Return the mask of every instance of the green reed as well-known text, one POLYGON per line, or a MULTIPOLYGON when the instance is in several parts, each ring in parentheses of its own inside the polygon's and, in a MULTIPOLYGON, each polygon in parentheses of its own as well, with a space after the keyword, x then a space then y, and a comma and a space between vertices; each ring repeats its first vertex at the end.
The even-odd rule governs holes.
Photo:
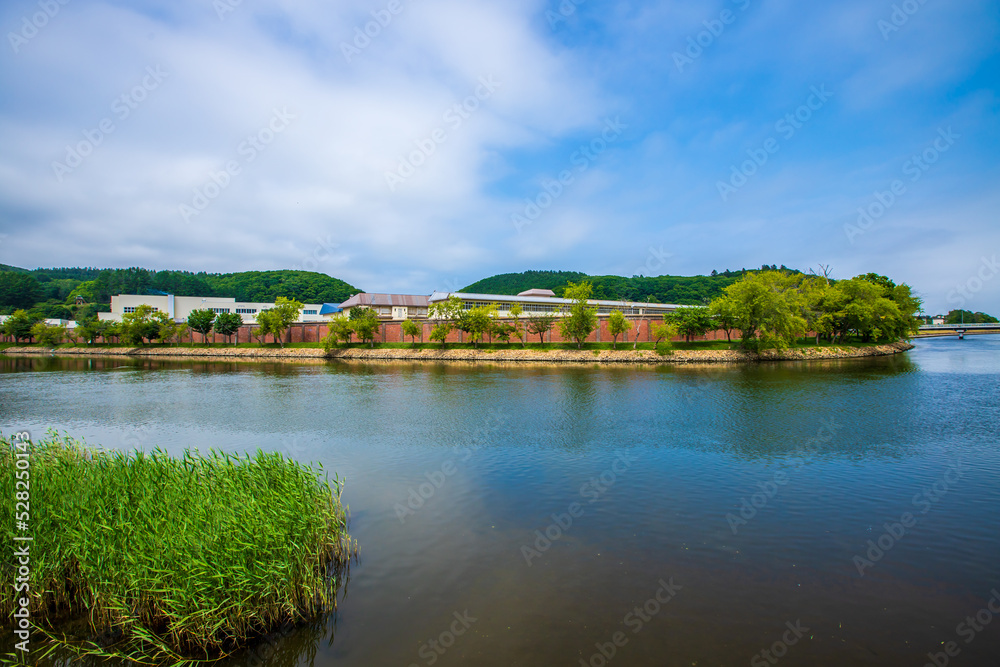
MULTIPOLYGON (((62 638, 55 641, 103 655, 115 655, 146 663, 217 659, 284 624, 305 622, 335 607, 337 591, 355 548, 348 535, 346 511, 340 502, 341 482, 335 477, 332 484, 323 472, 263 450, 250 457, 211 451, 206 454, 188 451, 177 459, 158 449, 148 453, 93 450, 67 436, 52 432, 30 446, 31 614, 40 631, 53 639, 58 622, 86 616, 93 638, 83 644, 62 638)), ((13 510, 14 462, 12 442, 0 435, 0 496, 13 510)), ((15 533, 14 512, 0 514, 0 530, 9 546, 15 533)), ((15 570, 6 562, 0 571, 0 586, 10 592, 15 570)), ((13 595, 0 597, 0 612, 8 623, 13 612, 13 595)))

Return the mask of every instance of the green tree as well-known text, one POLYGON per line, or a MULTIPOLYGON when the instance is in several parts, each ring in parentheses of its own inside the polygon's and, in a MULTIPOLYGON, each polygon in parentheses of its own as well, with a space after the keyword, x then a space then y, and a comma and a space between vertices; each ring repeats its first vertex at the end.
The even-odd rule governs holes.
POLYGON ((564 291, 564 298, 574 301, 569 309, 569 314, 560 319, 560 327, 562 335, 565 339, 571 339, 576 341, 579 350, 583 343, 597 325, 597 309, 589 306, 588 301, 591 296, 593 289, 591 282, 585 281, 577 284, 570 282, 564 291))
POLYGON ((283 347, 285 333, 290 326, 299 319, 300 313, 304 304, 294 299, 278 296, 273 308, 261 310, 257 315, 256 319, 259 326, 258 334, 261 338, 270 333, 282 348, 283 347))
POLYGON ((145 341, 151 341, 159 335, 161 323, 159 319, 154 319, 153 315, 157 312, 153 307, 145 304, 136 307, 135 312, 123 314, 120 337, 123 343, 133 345, 141 344, 145 341))
POLYGON ((799 313, 799 295, 796 287, 797 275, 773 271, 762 271, 758 273, 748 273, 740 280, 726 288, 725 295, 733 302, 736 326, 742 331, 742 347, 755 351, 764 349, 788 347, 799 333, 805 331, 805 321, 799 313))
POLYGON ((440 342, 442 347, 444 349, 447 338, 453 328, 451 323, 446 320, 435 325, 432 329, 429 336, 430 340, 440 342))
POLYGON ((555 314, 547 313, 539 313, 528 318, 527 323, 527 332, 533 335, 539 335, 541 344, 544 344, 544 335, 554 327, 557 317, 555 314))
POLYGON ((664 340, 668 342, 678 335, 678 330, 676 325, 664 319, 662 323, 651 324, 650 329, 651 336, 655 345, 657 345, 664 340))
POLYGON ((834 287, 841 293, 844 303, 842 328, 848 332, 852 332, 863 342, 877 340, 897 330, 903 318, 897 304, 887 297, 886 286, 860 276, 851 279, 838 281, 834 287))
POLYGON ((968 311, 969 310, 951 310, 945 317, 945 324, 951 324, 998 323, 997 318, 985 313, 968 311))
POLYGON ((428 311, 429 317, 431 319, 445 320, 453 322, 459 318, 464 309, 463 301, 459 297, 452 295, 445 300, 430 304, 428 311))
POLYGON ((512 322, 512 329, 511 333, 522 343, 522 347, 526 346, 527 335, 525 330, 520 323, 520 319, 523 314, 522 306, 518 303, 513 303, 508 312, 512 322))
POLYGON ((707 308, 691 306, 683 306, 668 315, 667 319, 676 325, 680 334, 685 336, 686 341, 690 342, 693 337, 701 335, 714 328, 715 324, 707 308))
POLYGON ((109 320, 101 320, 96 317, 92 317, 79 323, 72 333, 88 345, 96 342, 97 338, 103 338, 106 340, 110 335, 110 331, 116 323, 109 320))
POLYGON ((36 278, 30 274, 18 271, 0 271, 0 307, 11 307, 23 309, 30 308, 43 298, 43 292, 42 287, 36 278))
POLYGON ((629 322, 620 310, 615 309, 611 311, 608 321, 608 328, 609 332, 613 337, 613 349, 616 349, 617 340, 618 336, 626 332, 631 328, 629 322))
POLYGON ((478 348, 478 343, 483 337, 487 333, 493 329, 494 321, 494 317, 497 311, 497 304, 489 304, 491 305, 476 306, 462 312, 459 316, 456 323, 457 328, 467 333, 469 339, 473 343, 474 348, 478 348))
POLYGON ((410 320, 406 320, 401 323, 401 330, 403 335, 411 337, 411 343, 415 344, 417 336, 421 335, 422 331, 422 326, 416 322, 410 320))
POLYGON ((243 318, 238 313, 219 313, 214 322, 214 327, 216 332, 221 335, 226 336, 228 343, 232 344, 232 336, 238 332, 243 323, 243 318))
POLYGON ((352 309, 351 313, 352 317, 352 327, 362 343, 369 342, 371 348, 373 348, 376 334, 380 326, 380 321, 375 310, 366 307, 360 308, 352 309), (356 318, 354 315, 355 311, 360 313, 356 318))
POLYGON ((731 332, 736 328, 736 322, 735 309, 732 301, 728 297, 720 296, 710 302, 708 310, 716 325, 726 333, 728 343, 732 343, 731 332))
POLYGON ((205 309, 191 311, 187 319, 188 326, 194 331, 200 333, 205 339, 206 346, 208 343, 207 337, 215 325, 216 317, 216 313, 212 310, 207 308, 205 309))
POLYGON ((189 331, 189 325, 185 322, 176 322, 165 313, 161 312, 157 312, 153 314, 152 320, 157 324, 156 339, 161 343, 179 342, 181 337, 189 331))
POLYGON ((12 337, 17 344, 22 339, 30 339, 32 336, 32 329, 42 318, 34 314, 32 314, 22 309, 18 309, 4 321, 2 326, 4 334, 12 337))
POLYGON ((274 332, 276 316, 272 314, 271 309, 261 309, 255 316, 256 327, 251 329, 251 336, 256 337, 260 344, 264 344, 267 334, 274 332))
POLYGON ((42 321, 38 321, 32 327, 30 331, 36 343, 44 346, 53 347, 60 345, 63 341, 66 335, 66 326, 60 325, 49 325, 42 321))

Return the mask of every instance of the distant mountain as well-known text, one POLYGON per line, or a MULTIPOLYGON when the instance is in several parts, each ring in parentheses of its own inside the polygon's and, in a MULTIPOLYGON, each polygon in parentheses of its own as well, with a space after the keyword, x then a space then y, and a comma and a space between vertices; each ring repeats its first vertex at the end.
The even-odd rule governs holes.
MULTIPOLYGON (((691 305, 701 305, 721 294, 724 288, 738 280, 747 270, 715 272, 709 276, 660 276, 652 277, 634 276, 630 278, 618 276, 591 276, 580 272, 560 271, 529 271, 496 275, 476 282, 461 291, 466 292, 505 295, 514 295, 532 288, 551 289, 560 297, 568 282, 592 281, 594 288, 594 298, 600 299, 642 301, 691 305)), ((777 266, 761 267, 778 270, 777 266)), ((792 270, 781 265, 782 270, 792 270)))

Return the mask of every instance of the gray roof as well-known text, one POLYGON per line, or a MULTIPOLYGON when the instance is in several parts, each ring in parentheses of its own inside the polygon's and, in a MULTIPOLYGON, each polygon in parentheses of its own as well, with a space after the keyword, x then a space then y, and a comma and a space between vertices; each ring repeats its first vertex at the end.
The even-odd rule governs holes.
MULTIPOLYGON (((519 296, 455 292, 451 293, 434 292, 428 300, 432 303, 445 300, 451 296, 456 296, 464 300, 494 302, 508 302, 562 305, 572 304, 574 300, 556 297, 528 296, 519 296)), ((659 308, 676 309, 684 306, 674 304, 667 304, 643 302, 636 302, 617 300, 609 300, 589 299, 588 303, 598 306, 642 308, 659 308)))
POLYGON ((346 301, 340 304, 340 308, 345 309, 357 306, 396 306, 419 307, 428 307, 429 296, 421 295, 385 294, 369 293, 360 293, 353 296, 346 301))

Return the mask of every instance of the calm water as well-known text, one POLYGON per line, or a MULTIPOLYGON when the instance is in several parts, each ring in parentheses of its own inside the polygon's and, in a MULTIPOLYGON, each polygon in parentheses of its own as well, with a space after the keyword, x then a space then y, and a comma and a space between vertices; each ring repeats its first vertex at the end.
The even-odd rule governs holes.
MULTIPOLYGON (((1000 336, 921 340, 914 351, 892 358, 825 363, 735 367, 660 368, 208 363, 0 358, 0 430, 42 432, 51 426, 109 447, 281 451, 347 477, 346 499, 361 552, 335 619, 282 639, 266 665, 648 665, 923 665, 954 641, 952 665, 1000 665, 1000 620, 986 606, 1000 582, 1000 336)), ((231 665, 260 665, 254 656, 242 656, 231 665)))

